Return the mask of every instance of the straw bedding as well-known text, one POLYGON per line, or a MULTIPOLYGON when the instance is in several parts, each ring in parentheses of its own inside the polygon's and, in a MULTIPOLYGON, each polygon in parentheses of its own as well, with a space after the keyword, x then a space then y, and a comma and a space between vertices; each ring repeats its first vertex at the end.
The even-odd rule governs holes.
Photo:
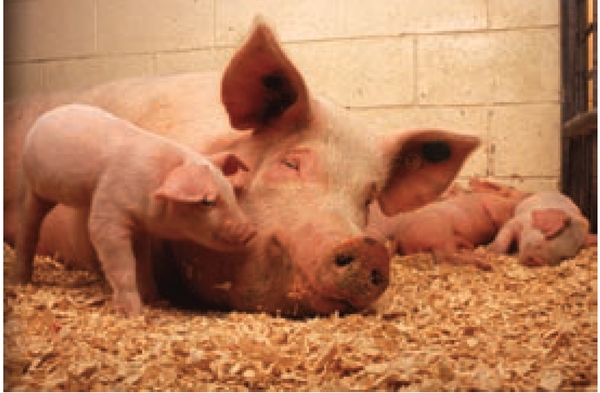
MULTIPOLYGON (((532 269, 520 266, 513 257, 488 256, 495 270, 486 272, 467 266, 439 266, 426 254, 394 258, 392 265, 392 282, 384 296, 369 309, 359 314, 294 320, 262 314, 229 313, 179 310, 164 302, 153 306, 141 317, 128 319, 116 314, 110 307, 110 287, 94 273, 67 270, 51 258, 37 258, 33 286, 4 286, 4 390, 85 390, 124 391, 136 390, 214 391, 311 390, 330 391, 410 390, 414 391, 451 390, 597 390, 597 250, 594 246, 558 266, 532 269)), ((5 270, 14 261, 14 250, 4 245, 5 270)))

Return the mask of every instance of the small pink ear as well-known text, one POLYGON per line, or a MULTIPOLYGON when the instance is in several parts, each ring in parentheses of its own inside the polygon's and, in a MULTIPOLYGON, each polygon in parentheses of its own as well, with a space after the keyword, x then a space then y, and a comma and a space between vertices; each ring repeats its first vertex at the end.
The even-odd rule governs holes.
POLYGON ((215 201, 218 195, 218 187, 214 178, 207 166, 187 165, 181 165, 170 172, 163 183, 153 194, 155 197, 180 202, 186 202, 190 203, 195 202, 206 201, 211 202, 215 201))
POLYGON ((471 190, 479 192, 501 192, 502 186, 487 180, 481 179, 477 177, 473 177, 469 179, 469 186, 471 190))
POLYGON ((542 232, 546 239, 551 239, 559 235, 570 223, 571 219, 563 210, 555 208, 549 208, 532 211, 532 226, 542 232))
POLYGON ((226 176, 231 176, 235 174, 240 170, 247 171, 249 170, 245 163, 236 155, 232 153, 228 152, 222 152, 211 155, 207 158, 216 166, 221 169, 222 173, 226 176))
POLYGON ((458 184, 454 183, 451 186, 446 189, 440 197, 440 199, 447 199, 451 198, 469 193, 470 193, 471 190, 467 190, 458 184))
POLYGON ((471 190, 475 192, 479 192, 495 194, 502 197, 510 198, 523 199, 527 197, 532 195, 532 193, 520 191, 515 188, 511 186, 495 183, 487 180, 474 177, 469 180, 469 186, 471 190))

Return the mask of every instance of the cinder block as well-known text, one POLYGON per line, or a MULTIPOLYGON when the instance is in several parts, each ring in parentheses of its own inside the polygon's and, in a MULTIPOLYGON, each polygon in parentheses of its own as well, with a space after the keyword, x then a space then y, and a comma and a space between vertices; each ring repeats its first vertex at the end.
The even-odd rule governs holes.
POLYGON ((93 54, 95 49, 95 0, 30 0, 28 1, 4 1, 5 39, 5 59, 13 61, 53 59, 93 54))
POLYGON ((487 27, 487 0, 455 0, 451 1, 425 0, 416 1, 412 0, 347 0, 342 2, 343 7, 341 12, 345 29, 345 34, 350 36, 375 35, 393 35, 397 34, 465 31, 483 29, 487 27))
MULTIPOLYGON (((527 192, 554 191, 558 191, 559 187, 558 178, 554 177, 550 178, 530 177, 483 177, 487 180, 497 183, 514 187, 519 190, 527 192)), ((469 176, 459 176, 456 181, 459 184, 465 187, 468 187, 469 176)))
POLYGON ((85 88, 113 80, 131 77, 135 77, 149 75, 153 73, 152 60, 152 56, 148 55, 131 55, 127 56, 60 61, 51 62, 46 64, 43 71, 43 82, 45 91, 68 90, 76 90, 85 88))
POLYGON ((156 73, 162 75, 185 72, 223 71, 234 53, 234 48, 217 48, 215 49, 208 49, 180 52, 161 52, 156 55, 156 73))
POLYGON ((5 65, 4 70, 4 99, 7 101, 22 96, 42 91, 42 66, 38 63, 23 63, 21 64, 13 64, 5 65))
POLYGON ((259 14, 274 28, 278 37, 284 42, 295 41, 333 38, 342 36, 344 27, 342 23, 342 17, 339 13, 341 0, 303 0, 291 1, 269 0, 216 0, 216 44, 222 46, 238 46, 247 35, 252 25, 255 16, 259 14))
POLYGON ((491 109, 490 140, 494 147, 493 158, 493 175, 504 177, 535 177, 558 178, 560 171, 560 104, 521 105, 511 106, 499 106, 491 109))
POLYGON ((98 51, 102 54, 131 53, 143 53, 161 50, 178 50, 210 47, 213 43, 213 2, 209 0, 154 0, 150 3, 144 0, 99 0, 97 13, 98 37, 98 51))
POLYGON ((315 42, 285 45, 291 58, 305 77, 308 85, 313 91, 322 93, 342 105, 352 107, 370 107, 384 105, 399 105, 412 103, 414 95, 414 73, 413 38, 399 37, 315 42))
POLYGON ((246 35, 255 15, 260 13, 273 25, 281 39, 286 42, 350 37, 355 38, 374 35, 383 36, 420 32, 438 32, 480 29, 487 27, 487 0, 464 0, 452 1, 422 0, 418 1, 408 0, 327 0, 304 0, 289 2, 274 0, 216 0, 216 44, 221 45, 237 45, 246 35))
POLYGON ((490 26, 492 29, 501 28, 507 28, 530 27, 555 25, 556 27, 560 22, 559 0, 529 0, 525 1, 519 0, 489 0, 489 10, 490 26))
POLYGON ((483 107, 407 107, 405 108, 384 108, 360 110, 354 110, 355 114, 371 127, 385 131, 394 132, 402 130, 407 131, 421 129, 439 129, 464 134, 472 135, 480 137, 482 141, 481 145, 467 160, 461 172, 461 176, 486 176, 487 170, 488 156, 487 152, 489 139, 488 132, 488 121, 487 108, 483 107))
POLYGON ((558 28, 545 28, 547 29, 447 35, 419 36, 417 43, 417 77, 419 102, 425 104, 466 104, 511 103, 545 101, 558 101, 560 92, 560 49, 558 28))

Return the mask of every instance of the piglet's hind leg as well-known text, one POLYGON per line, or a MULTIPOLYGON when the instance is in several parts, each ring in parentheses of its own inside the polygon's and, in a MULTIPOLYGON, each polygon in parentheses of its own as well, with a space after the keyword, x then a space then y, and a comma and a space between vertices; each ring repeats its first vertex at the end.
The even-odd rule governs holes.
POLYGON ((15 242, 16 254, 16 261, 11 276, 12 283, 21 284, 31 282, 33 273, 33 264, 37 245, 39 238, 40 227, 44 218, 50 210, 54 207, 56 203, 39 197, 27 189, 23 195, 20 207, 20 222, 15 242))
POLYGON ((107 221, 106 216, 97 217, 92 211, 89 222, 90 238, 98 255, 103 271, 113 290, 114 306, 128 316, 138 316, 141 312, 141 301, 136 282, 136 261, 133 251, 130 231, 117 222, 107 221))
POLYGON ((437 263, 443 264, 460 265, 472 265, 482 270, 489 271, 493 269, 491 265, 484 256, 475 253, 473 244, 464 239, 459 236, 454 236, 453 241, 437 249, 433 249, 432 252, 433 256, 437 263))

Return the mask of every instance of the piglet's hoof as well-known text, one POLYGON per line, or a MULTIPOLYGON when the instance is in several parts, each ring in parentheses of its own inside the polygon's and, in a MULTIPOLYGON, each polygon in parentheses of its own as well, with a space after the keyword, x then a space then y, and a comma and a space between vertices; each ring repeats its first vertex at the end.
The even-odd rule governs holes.
POLYGON ((137 293, 123 293, 119 294, 115 294, 113 301, 113 307, 118 313, 123 315, 127 317, 136 317, 142 315, 142 306, 140 298, 137 293))
POLYGON ((485 260, 483 259, 477 259, 473 261, 474 266, 481 270, 488 271, 492 271, 493 269, 491 264, 485 260))

